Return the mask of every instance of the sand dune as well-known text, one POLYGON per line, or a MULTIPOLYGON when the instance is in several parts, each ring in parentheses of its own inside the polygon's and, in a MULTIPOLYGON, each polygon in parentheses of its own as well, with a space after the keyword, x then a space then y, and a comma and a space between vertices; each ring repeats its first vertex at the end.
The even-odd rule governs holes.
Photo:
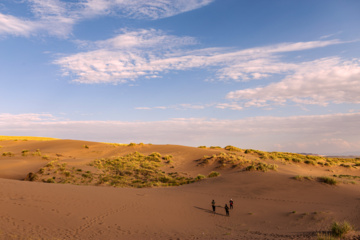
MULTIPOLYGON (((301 163, 293 164, 270 160, 261 160, 267 163, 279 165, 277 171, 243 171, 238 168, 217 168, 216 163, 198 167, 198 159, 227 151, 223 149, 207 149, 170 145, 153 145, 117 146, 101 143, 67 140, 39 141, 0 141, 0 154, 11 152, 15 156, 0 156, 0 239, 163 239, 315 239, 318 232, 328 231, 331 222, 347 220, 359 229, 360 225, 360 182, 357 178, 352 181, 338 179, 339 184, 334 186, 313 180, 294 181, 293 177, 297 175, 317 177, 322 176, 343 175, 360 176, 358 167, 324 166, 313 166, 301 163), (194 177, 215 170, 221 173, 220 177, 209 178, 190 184, 174 187, 138 188, 122 188, 106 186, 81 186, 69 184, 51 184, 40 182, 21 181, 30 172, 35 172, 53 160, 78 168, 91 169, 87 164, 95 159, 126 155, 135 151, 147 154, 158 152, 162 155, 172 154, 173 158, 171 166, 164 165, 163 170, 182 172, 194 177), (234 201, 234 209, 230 210, 230 217, 226 217, 224 207, 231 197, 234 201), (215 215, 211 210, 212 198, 216 201, 217 208, 215 215), (28 150, 28 155, 22 156, 23 150, 28 150), (39 149, 41 156, 34 154, 39 149)), ((257 160, 256 156, 252 154, 236 153, 250 160, 257 160)), ((353 239, 359 239, 355 231, 353 239)))

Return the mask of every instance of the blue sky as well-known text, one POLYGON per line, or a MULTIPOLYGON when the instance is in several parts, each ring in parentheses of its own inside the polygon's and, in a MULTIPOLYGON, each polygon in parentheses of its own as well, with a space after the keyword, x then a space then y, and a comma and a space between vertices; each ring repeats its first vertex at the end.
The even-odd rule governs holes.
POLYGON ((339 154, 360 153, 360 33, 358 29, 360 22, 360 2, 356 0, 337 1, 331 0, 256 0, 252 1, 234 0, 80 0, 3 0, 0 4, 0 79, 1 83, 0 106, 0 135, 25 135, 124 143, 139 142, 158 144, 178 144, 192 146, 233 146, 271 151, 309 152, 324 154, 339 154))

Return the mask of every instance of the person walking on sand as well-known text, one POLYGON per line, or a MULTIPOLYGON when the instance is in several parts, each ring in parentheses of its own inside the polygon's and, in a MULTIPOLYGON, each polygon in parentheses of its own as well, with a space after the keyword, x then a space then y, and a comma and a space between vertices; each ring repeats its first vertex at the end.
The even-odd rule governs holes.
POLYGON ((226 216, 229 216, 229 208, 227 204, 225 204, 225 208, 224 206, 226 212, 226 216))
POLYGON ((230 206, 230 209, 233 209, 233 200, 231 198, 229 202, 230 206))
POLYGON ((212 202, 212 208, 214 213, 215 213, 215 209, 216 209, 215 205, 215 201, 213 199, 212 202))

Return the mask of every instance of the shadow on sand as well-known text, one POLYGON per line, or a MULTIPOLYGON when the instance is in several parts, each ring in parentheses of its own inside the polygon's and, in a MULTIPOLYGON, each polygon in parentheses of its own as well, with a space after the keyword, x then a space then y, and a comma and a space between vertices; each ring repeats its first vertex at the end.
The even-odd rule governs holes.
MULTIPOLYGON (((224 214, 223 214, 215 212, 215 213, 212 211, 208 209, 205 209, 200 207, 194 206, 194 208, 205 211, 206 212, 210 214, 223 216, 227 216, 224 214)), ((224 207, 218 206, 215 207, 219 208, 223 208, 224 207)))

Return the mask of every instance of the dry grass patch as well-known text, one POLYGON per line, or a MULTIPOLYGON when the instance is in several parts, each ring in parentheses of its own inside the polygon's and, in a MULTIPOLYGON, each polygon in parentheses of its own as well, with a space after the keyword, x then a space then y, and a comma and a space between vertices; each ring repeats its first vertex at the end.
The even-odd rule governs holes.
POLYGON ((230 145, 227 146, 223 149, 230 151, 240 152, 244 152, 245 151, 241 149, 230 145))
POLYGON ((298 175, 292 178, 299 181, 307 180, 311 180, 309 181, 314 180, 314 178, 310 176, 306 176, 298 175))
POLYGON ((65 163, 61 163, 57 161, 53 161, 49 162, 34 175, 34 173, 30 173, 25 180, 32 181, 40 181, 48 183, 67 183, 81 185, 106 185, 118 187, 138 187, 136 188, 159 186, 177 186, 192 183, 207 178, 201 174, 194 178, 187 176, 187 173, 180 173, 176 172, 166 173, 159 168, 173 159, 171 155, 162 156, 157 151, 147 155, 136 152, 120 157, 105 158, 94 160, 86 167, 92 171, 85 171, 80 168, 70 167, 65 163))
POLYGON ((0 136, 0 141, 6 141, 10 140, 15 141, 26 141, 30 140, 41 141, 45 141, 58 140, 60 139, 55 138, 39 137, 23 136, 0 136))
POLYGON ((270 170, 272 170, 276 171, 278 167, 276 164, 270 164, 259 162, 255 163, 253 163, 245 168, 245 171, 259 171, 266 172, 270 170))
POLYGON ((240 156, 235 153, 218 153, 220 154, 215 154, 211 156, 205 156, 200 159, 195 161, 198 161, 198 166, 215 165, 216 165, 216 168, 222 168, 220 169, 229 168, 243 168, 243 170, 248 171, 261 171, 265 172, 271 170, 277 170, 278 166, 275 164, 269 164, 257 161, 256 162, 251 160, 249 160, 242 156, 240 156))
POLYGON ((320 182, 321 182, 331 185, 337 185, 338 183, 336 180, 336 179, 329 177, 319 177, 316 179, 320 182))
POLYGON ((342 221, 344 222, 333 222, 331 228, 331 232, 333 236, 340 237, 340 238, 342 237, 348 233, 354 230, 354 228, 351 224, 346 221, 342 221))
POLYGON ((11 157, 15 156, 15 154, 11 152, 4 152, 3 151, 2 156, 7 157, 11 157))
POLYGON ((198 160, 198 166, 202 166, 216 164, 218 168, 224 168, 229 167, 233 168, 243 166, 243 165, 251 163, 251 161, 244 158, 244 157, 236 155, 235 153, 218 153, 220 154, 215 154, 211 156, 205 156, 198 160))

